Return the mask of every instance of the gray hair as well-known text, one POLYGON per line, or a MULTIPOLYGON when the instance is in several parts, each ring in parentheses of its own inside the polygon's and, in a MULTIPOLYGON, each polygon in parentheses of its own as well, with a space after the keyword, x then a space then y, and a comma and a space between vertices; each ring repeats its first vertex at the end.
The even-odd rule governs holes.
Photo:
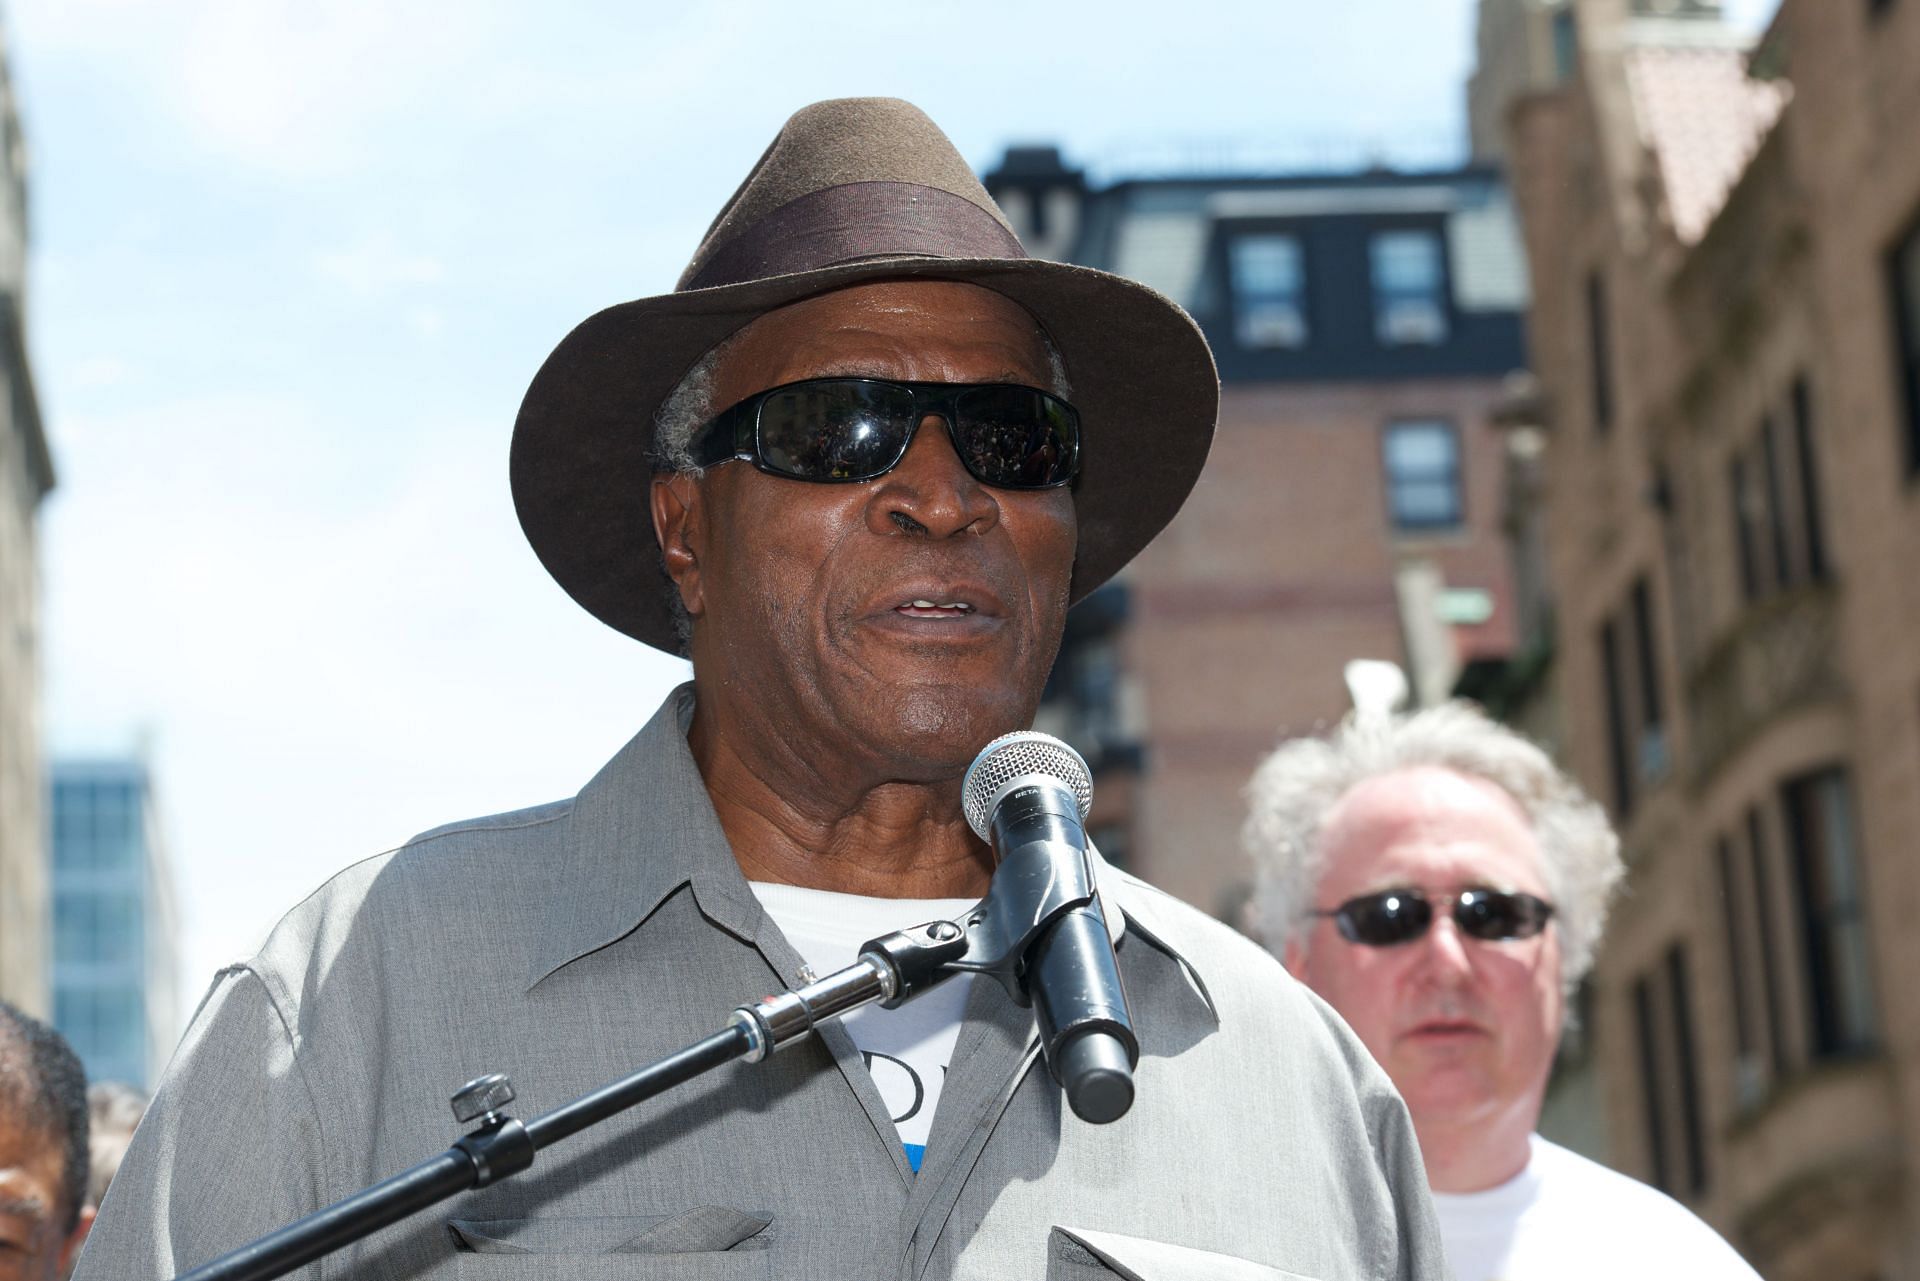
POLYGON ((1243 843, 1257 865, 1259 918, 1269 944, 1277 950, 1304 934, 1326 859, 1318 841, 1325 818, 1344 795, 1363 781, 1409 768, 1435 766, 1490 782, 1510 795, 1525 814, 1542 851, 1543 873, 1555 903, 1562 943, 1563 981, 1568 992, 1590 971, 1612 897, 1624 874, 1618 843, 1604 812, 1531 741, 1492 721, 1473 706, 1455 702, 1406 715, 1348 716, 1329 737, 1286 741, 1258 767, 1249 786, 1250 813, 1243 828, 1243 843))
POLYGON ((87 1098, 90 1121, 89 1148, 88 1204, 99 1207, 149 1102, 149 1096, 130 1085, 115 1081, 102 1081, 89 1086, 87 1098))
MULTIPOLYGON (((737 332, 704 354, 682 377, 657 410, 653 420, 653 455, 657 469, 699 478, 705 470, 694 462, 690 449, 692 438, 723 408, 713 403, 715 372, 737 336, 737 332)), ((1063 358, 1044 328, 1039 332, 1049 363, 1051 390, 1064 399, 1072 397, 1063 358)), ((687 657, 691 640, 691 621, 677 588, 670 597, 679 655, 687 657)))

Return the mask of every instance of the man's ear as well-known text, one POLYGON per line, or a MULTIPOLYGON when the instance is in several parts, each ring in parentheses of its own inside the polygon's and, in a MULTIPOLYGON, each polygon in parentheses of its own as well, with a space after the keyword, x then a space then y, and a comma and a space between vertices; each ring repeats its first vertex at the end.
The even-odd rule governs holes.
POLYGON ((678 589, 688 615, 697 618, 703 611, 698 531, 702 497, 699 481, 690 475, 678 472, 658 474, 652 480, 649 494, 651 515, 666 572, 678 589))
POLYGON ((1282 958, 1285 968, 1297 979, 1305 982, 1306 949, 1302 941, 1296 936, 1288 939, 1283 948, 1282 958))
POLYGON ((58 1263, 59 1276, 66 1277, 72 1273, 81 1249, 96 1218, 96 1209, 90 1204, 82 1207, 75 1227, 62 1246, 58 1263))

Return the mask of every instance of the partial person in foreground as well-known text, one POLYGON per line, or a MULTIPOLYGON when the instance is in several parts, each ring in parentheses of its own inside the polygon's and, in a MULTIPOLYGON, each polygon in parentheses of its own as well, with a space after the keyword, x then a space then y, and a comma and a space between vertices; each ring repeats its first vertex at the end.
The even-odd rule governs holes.
POLYGON ((88 1121, 85 1074, 79 1059, 56 1030, 0 1000, 0 1277, 8 1281, 55 1281, 71 1263, 87 1233, 94 1214, 87 1203, 88 1121))
MULTIPOLYGON (((791 119, 714 222, 675 293, 612 307, 575 328, 532 381, 515 429, 510 473, 521 522, 542 562, 583 607, 639 642, 691 657, 694 676, 574 799, 439 829, 341 873, 286 917, 258 956, 219 974, 131 1147, 79 1271, 85 1281, 144 1281, 204 1261, 446 1147, 448 1090, 485 1071, 511 1072, 519 1117, 533 1117, 715 1031, 735 1005, 850 964, 862 940, 967 909, 989 889, 994 856, 962 817, 962 774, 990 739, 1030 724, 1072 603, 1111 577, 1173 517, 1195 482, 1212 435, 1219 388, 1205 339, 1177 306, 1133 281, 1029 257, 951 143, 910 104, 864 98, 815 104, 791 119)), ((459 1198, 299 1274, 308 1277, 1218 1278, 1434 1278, 1444 1269, 1410 1120, 1384 1075, 1339 1020, 1253 943, 1134 879, 1101 872, 1141 1054, 1132 1111, 1103 1127, 1070 1116, 1037 1051, 1034 1017, 995 982, 955 979, 896 1011, 869 1008, 757 1064, 733 1064, 540 1155, 528 1173, 459 1198)))
POLYGON ((1456 1281, 1613 1281, 1621 1277, 1757 1281, 1756 1273, 1710 1227, 1665 1194, 1560 1147, 1535 1132, 1566 1014, 1566 999, 1591 966, 1612 896, 1624 871, 1606 815, 1538 747, 1465 705, 1451 704, 1408 715, 1359 710, 1327 738, 1289 740, 1253 776, 1245 841, 1259 868, 1261 927, 1286 964, 1344 1017, 1400 1089, 1413 1117, 1456 1281))

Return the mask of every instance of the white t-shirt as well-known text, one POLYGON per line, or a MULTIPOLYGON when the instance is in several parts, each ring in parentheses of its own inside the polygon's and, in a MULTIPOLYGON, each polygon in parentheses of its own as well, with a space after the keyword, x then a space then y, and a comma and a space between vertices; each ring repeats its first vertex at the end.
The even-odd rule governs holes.
POLYGON ((1757 1274, 1728 1243, 1684 1206, 1657 1190, 1535 1135, 1528 1165, 1518 1176, 1494 1188, 1474 1194, 1433 1194, 1445 1250, 1456 1281, 1615 1281, 1624 1276, 1650 1281, 1761 1281, 1757 1274))
MULTIPOLYGON (((842 1017, 841 1022, 860 1051, 898 1131, 912 1169, 919 1170, 932 1119, 960 1029, 965 1002, 975 976, 960 973, 892 1011, 872 1004, 842 1017)), ((872 898, 775 883, 749 882, 753 893, 817 978, 854 964, 860 944, 892 931, 938 919, 956 919, 970 910, 978 900, 924 900, 872 898)))

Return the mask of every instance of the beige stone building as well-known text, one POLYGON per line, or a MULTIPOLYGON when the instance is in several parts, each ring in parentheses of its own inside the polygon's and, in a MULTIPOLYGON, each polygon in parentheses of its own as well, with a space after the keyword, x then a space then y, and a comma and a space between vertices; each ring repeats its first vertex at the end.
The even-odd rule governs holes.
POLYGON ((24 144, 5 63, 4 28, 0 28, 0 995, 39 1015, 48 1014, 47 941, 47 860, 43 818, 38 689, 40 667, 36 514, 54 480, 24 343, 26 211, 24 144))
POLYGON ((1751 57, 1705 30, 1651 22, 1648 0, 1578 0, 1573 69, 1559 88, 1520 97, 1504 120, 1534 284, 1529 343, 1542 392, 1526 414, 1545 442, 1537 489, 1556 623, 1551 682, 1564 758, 1620 822, 1632 875, 1592 983, 1586 1043, 1605 1157, 1692 1204, 1774 1281, 1920 1278, 1920 1003, 1920 936, 1907 914, 1920 897, 1920 255, 1920 0, 1788 0, 1751 57))

